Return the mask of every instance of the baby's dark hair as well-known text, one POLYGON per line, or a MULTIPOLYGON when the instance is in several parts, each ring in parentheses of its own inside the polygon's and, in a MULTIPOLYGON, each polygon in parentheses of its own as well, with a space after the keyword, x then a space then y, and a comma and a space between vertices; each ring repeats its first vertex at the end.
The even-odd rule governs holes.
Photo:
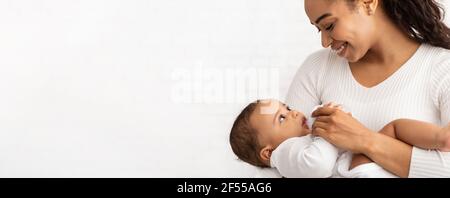
POLYGON ((233 151, 237 156, 241 160, 255 166, 262 167, 268 167, 262 160, 259 155, 260 150, 262 148, 258 140, 258 134, 256 129, 251 125, 250 120, 251 115, 254 113, 260 101, 255 102, 250 104, 242 110, 242 111, 237 117, 232 127, 230 134, 230 141, 231 147, 233 151))

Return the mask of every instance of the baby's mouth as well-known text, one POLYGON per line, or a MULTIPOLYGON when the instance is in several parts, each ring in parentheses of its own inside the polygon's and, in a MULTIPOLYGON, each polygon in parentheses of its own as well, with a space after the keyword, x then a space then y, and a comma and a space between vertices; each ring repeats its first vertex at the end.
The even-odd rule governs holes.
POLYGON ((308 119, 304 118, 302 120, 302 127, 308 129, 309 129, 308 125, 307 124, 307 120, 308 119))

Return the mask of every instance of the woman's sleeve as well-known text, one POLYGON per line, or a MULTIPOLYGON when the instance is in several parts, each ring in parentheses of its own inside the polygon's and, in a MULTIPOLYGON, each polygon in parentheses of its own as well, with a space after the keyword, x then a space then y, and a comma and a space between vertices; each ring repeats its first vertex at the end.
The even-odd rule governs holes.
POLYGON ((325 50, 321 50, 311 55, 306 59, 298 70, 291 84, 285 101, 288 105, 294 109, 304 113, 307 117, 314 107, 321 104, 319 90, 321 79, 323 75, 323 68, 326 67, 326 62, 328 58, 329 52, 325 50))
MULTIPOLYGON (((417 178, 418 177, 450 177, 450 152, 442 152, 435 150, 426 150, 414 147, 412 153, 411 163, 410 168, 409 177, 417 178)), ((431 87, 433 91, 432 94, 434 97, 435 105, 440 109, 441 117, 441 125, 444 126, 450 124, 450 61, 446 60, 444 63, 437 65, 431 77, 431 87)))

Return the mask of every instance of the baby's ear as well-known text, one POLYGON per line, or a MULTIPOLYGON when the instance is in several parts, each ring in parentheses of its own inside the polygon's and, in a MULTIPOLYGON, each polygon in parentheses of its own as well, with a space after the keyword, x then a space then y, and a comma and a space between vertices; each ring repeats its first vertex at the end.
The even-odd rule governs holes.
POLYGON ((270 158, 272 154, 273 148, 270 146, 265 146, 265 147, 261 149, 260 153, 260 157, 262 160, 266 162, 270 161, 270 158))

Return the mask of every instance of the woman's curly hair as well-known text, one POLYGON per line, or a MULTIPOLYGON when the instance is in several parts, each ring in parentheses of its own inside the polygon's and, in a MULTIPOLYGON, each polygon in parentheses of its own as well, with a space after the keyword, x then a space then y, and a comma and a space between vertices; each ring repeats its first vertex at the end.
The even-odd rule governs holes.
MULTIPOLYGON (((450 29, 443 21, 445 12, 442 6, 435 0, 381 0, 381 5, 386 13, 393 22, 401 28, 401 30, 413 39, 421 43, 425 43, 444 48, 450 49, 450 29)), ((346 0, 352 3, 358 0, 346 0)))

